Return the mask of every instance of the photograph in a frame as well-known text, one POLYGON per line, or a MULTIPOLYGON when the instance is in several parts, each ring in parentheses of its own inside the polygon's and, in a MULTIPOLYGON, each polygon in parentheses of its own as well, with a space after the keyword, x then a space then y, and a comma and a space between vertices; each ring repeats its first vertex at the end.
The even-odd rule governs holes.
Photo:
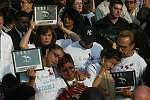
POLYGON ((37 5, 39 6, 35 6, 34 9, 34 14, 36 25, 52 25, 57 23, 57 5, 37 5))
POLYGON ((115 80, 115 84, 116 92, 122 92, 122 90, 126 90, 133 91, 135 89, 136 85, 136 80, 135 71, 125 71, 123 72, 115 72, 111 73, 114 80, 115 80))
POLYGON ((18 51, 20 50, 14 51, 12 52, 14 67, 15 67, 15 71, 16 73, 21 72, 27 71, 28 68, 33 67, 36 69, 34 70, 42 70, 43 68, 41 56, 41 53, 40 48, 35 48, 37 49, 32 49, 22 50, 18 51))

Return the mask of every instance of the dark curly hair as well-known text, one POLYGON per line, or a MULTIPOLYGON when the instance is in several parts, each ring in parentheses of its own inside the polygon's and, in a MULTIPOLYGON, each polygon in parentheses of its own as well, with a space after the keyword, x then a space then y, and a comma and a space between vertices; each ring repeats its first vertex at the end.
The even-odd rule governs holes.
POLYGON ((122 56, 123 57, 121 52, 120 51, 116 49, 111 48, 109 49, 105 49, 101 51, 101 55, 100 56, 101 58, 106 57, 107 59, 114 58, 115 58, 119 61, 121 61, 122 56))
POLYGON ((65 64, 68 62, 70 62, 74 64, 74 62, 70 54, 66 53, 65 53, 63 57, 59 63, 57 65, 60 70, 64 65, 65 64))

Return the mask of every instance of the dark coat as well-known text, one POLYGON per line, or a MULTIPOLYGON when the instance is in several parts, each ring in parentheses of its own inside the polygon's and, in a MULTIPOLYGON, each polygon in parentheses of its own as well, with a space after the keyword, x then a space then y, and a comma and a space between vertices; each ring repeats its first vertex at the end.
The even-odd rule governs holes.
POLYGON ((14 46, 14 50, 20 50, 19 43, 20 45, 21 38, 19 34, 15 28, 11 29, 8 33, 7 31, 8 36, 9 34, 11 38, 14 46))

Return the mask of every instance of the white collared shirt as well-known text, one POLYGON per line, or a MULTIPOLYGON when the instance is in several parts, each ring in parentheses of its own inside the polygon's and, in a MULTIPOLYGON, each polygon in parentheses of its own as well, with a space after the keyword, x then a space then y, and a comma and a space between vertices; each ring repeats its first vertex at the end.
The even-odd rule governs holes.
POLYGON ((14 68, 12 58, 11 52, 13 49, 13 43, 11 37, 5 33, 6 32, 1 31, 0 42, 1 43, 0 48, 0 53, 1 51, 0 55, 1 53, 0 57, 1 55, 0 60, 0 82, 1 82, 4 75, 8 73, 13 73, 11 74, 15 75, 14 72, 14 68))

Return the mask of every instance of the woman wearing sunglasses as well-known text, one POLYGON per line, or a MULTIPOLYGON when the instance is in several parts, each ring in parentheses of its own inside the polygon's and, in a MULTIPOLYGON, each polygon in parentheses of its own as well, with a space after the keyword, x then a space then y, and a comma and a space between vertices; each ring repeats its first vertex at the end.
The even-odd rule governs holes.
POLYGON ((139 6, 138 8, 136 0, 125 0, 125 6, 126 6, 132 20, 132 22, 139 25, 140 24, 137 18, 137 13, 139 10, 139 6))

